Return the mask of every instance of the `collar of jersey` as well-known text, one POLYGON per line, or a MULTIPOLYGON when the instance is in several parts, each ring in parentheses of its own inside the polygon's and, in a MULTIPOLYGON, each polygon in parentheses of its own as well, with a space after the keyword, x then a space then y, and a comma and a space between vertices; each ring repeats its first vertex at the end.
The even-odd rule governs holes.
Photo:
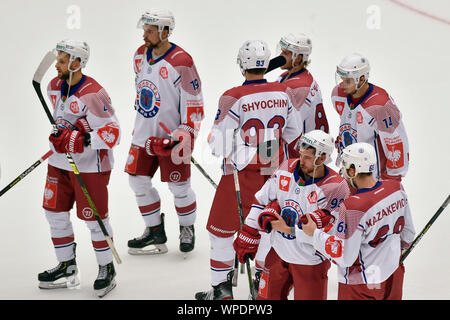
MULTIPOLYGON (((85 75, 82 75, 82 77, 80 81, 74 86, 70 88, 70 91, 67 96, 66 99, 72 95, 83 85, 86 80, 86 79, 85 75)), ((64 96, 64 92, 67 90, 68 83, 65 81, 64 80, 61 86, 61 98, 62 100, 64 96)))
POLYGON ((256 80, 247 80, 242 84, 245 85, 256 84, 267 83, 267 80, 265 79, 260 79, 256 80))
POLYGON ((315 184, 316 183, 320 181, 327 176, 328 176, 329 172, 329 169, 326 167, 328 166, 324 166, 325 171, 324 172, 324 176, 316 179, 310 179, 306 181, 300 176, 299 171, 301 170, 300 165, 300 160, 297 164, 296 168, 294 171, 294 178, 297 184, 301 186, 304 186, 313 184, 313 180, 315 184))
POLYGON ((166 57, 168 54, 176 48, 176 45, 173 43, 171 43, 171 48, 165 53, 161 56, 155 60, 152 59, 152 50, 154 49, 147 50, 146 56, 147 58, 147 62, 151 65, 155 64, 166 57))
POLYGON ((358 189, 356 193, 354 194, 358 194, 372 191, 376 189, 381 186, 382 182, 381 181, 377 181, 377 182, 374 187, 370 188, 366 188, 358 189))
POLYGON ((369 84, 369 88, 365 94, 355 102, 353 102, 353 100, 350 94, 348 95, 347 96, 347 101, 350 108, 351 109, 353 110, 355 108, 360 104, 372 93, 373 89, 373 86, 370 82, 369 84))
MULTIPOLYGON (((289 78, 295 77, 295 76, 299 75, 305 71, 307 70, 304 68, 292 74, 291 75, 289 78)), ((285 75, 280 79, 280 83, 282 83, 286 78, 289 74, 287 71, 286 75, 285 75)))

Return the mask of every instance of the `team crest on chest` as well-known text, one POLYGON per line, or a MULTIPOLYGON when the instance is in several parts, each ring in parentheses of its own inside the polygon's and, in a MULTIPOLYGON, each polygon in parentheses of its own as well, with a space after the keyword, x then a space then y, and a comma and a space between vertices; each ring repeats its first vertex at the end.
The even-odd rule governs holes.
POLYGON ((340 136, 342 140, 340 142, 340 149, 342 150, 347 146, 357 142, 357 132, 351 125, 347 123, 340 126, 339 131, 339 136, 340 136))
POLYGON ((146 118, 151 118, 155 116, 158 112, 160 107, 161 100, 160 96, 159 91, 155 84, 148 80, 144 80, 139 83, 137 90, 136 106, 138 106, 137 110, 140 114, 146 118))

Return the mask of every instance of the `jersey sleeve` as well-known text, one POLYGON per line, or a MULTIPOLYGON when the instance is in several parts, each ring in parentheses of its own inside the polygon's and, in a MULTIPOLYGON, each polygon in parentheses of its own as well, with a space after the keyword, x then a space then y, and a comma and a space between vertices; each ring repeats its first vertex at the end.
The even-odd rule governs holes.
POLYGON ((111 103, 111 99, 105 89, 101 88, 98 92, 93 93, 89 93, 81 97, 82 102, 86 105, 87 109, 86 114, 86 119, 92 129, 90 133, 91 141, 91 149, 111 149, 119 144, 121 133, 119 123, 111 103))
POLYGON ((196 136, 200 128, 201 121, 204 119, 204 105, 202 91, 202 84, 196 68, 191 58, 189 56, 184 63, 174 67, 179 74, 179 78, 175 80, 174 85, 179 87, 180 97, 180 109, 181 123, 180 127, 188 131, 196 136))
POLYGON ((363 238, 363 229, 360 225, 360 220, 364 213, 354 210, 347 210, 344 202, 339 209, 339 218, 337 224, 336 232, 331 235, 320 229, 316 229, 313 235, 313 244, 314 248, 323 254, 328 258, 337 264, 342 267, 347 267, 352 266, 358 256, 363 238))
MULTIPOLYGON (((401 250, 409 248, 412 243, 414 240, 415 234, 415 230, 409 205, 408 203, 405 208, 405 214, 404 216, 405 220, 405 224, 403 229, 401 233, 400 232, 401 246, 401 250)), ((402 190, 404 194, 405 199, 407 199, 406 193, 402 190)))
POLYGON ((407 135, 401 118, 401 114, 398 108, 390 98, 384 105, 378 105, 370 107, 366 110, 376 121, 377 132, 383 153, 386 157, 386 172, 388 176, 405 176, 407 172, 409 163, 409 145, 407 135))
POLYGON ((259 224, 258 223, 258 219, 261 212, 269 203, 273 201, 277 198, 276 191, 276 186, 277 174, 275 173, 272 177, 267 180, 263 186, 255 195, 257 203, 252 204, 251 208, 247 217, 245 221, 246 224, 253 228, 260 230, 259 224))
POLYGON ((230 95, 226 92, 220 97, 218 109, 211 132, 209 136, 208 141, 210 147, 213 155, 218 156, 227 157, 231 154, 233 146, 233 139, 235 130, 239 128, 240 121, 239 120, 238 99, 230 95))

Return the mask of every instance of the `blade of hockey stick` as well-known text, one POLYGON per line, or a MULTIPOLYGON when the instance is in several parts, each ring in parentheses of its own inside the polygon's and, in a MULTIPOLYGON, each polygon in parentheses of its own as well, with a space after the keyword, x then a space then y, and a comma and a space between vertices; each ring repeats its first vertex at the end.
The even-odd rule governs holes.
POLYGON ((55 62, 56 58, 55 54, 53 51, 49 51, 44 57, 40 64, 39 65, 33 77, 33 81, 40 83, 51 65, 55 62))
POLYGON ((277 56, 269 61, 269 63, 268 67, 265 72, 266 74, 286 64, 286 59, 282 56, 277 56))

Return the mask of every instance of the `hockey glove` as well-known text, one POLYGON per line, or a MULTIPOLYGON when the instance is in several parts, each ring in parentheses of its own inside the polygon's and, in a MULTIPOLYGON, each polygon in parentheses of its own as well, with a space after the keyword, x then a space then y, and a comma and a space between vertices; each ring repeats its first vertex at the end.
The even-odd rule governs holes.
POLYGON ((84 145, 85 135, 75 130, 73 131, 66 128, 61 128, 63 129, 58 129, 58 132, 50 135, 49 138, 50 142, 53 144, 54 148, 57 153, 67 153, 65 152, 74 153, 82 153, 84 150, 84 145))
MULTIPOLYGON (((330 214, 330 212, 326 209, 318 209, 310 213, 308 213, 313 221, 314 221, 318 229, 321 229, 327 226, 335 221, 335 220, 334 216, 330 214)), ((298 226, 301 230, 302 228, 302 224, 308 222, 306 215, 303 215, 299 220, 298 226)))
POLYGON ((253 260, 256 254, 259 244, 261 236, 259 233, 259 231, 245 224, 242 227, 233 243, 234 248, 238 259, 241 263, 245 263, 247 257, 253 260))
POLYGON ((145 144, 145 149, 147 154, 153 156, 166 156, 166 157, 171 155, 172 149, 175 144, 176 143, 172 140, 167 138, 162 138, 153 136, 148 138, 145 144))
POLYGON ((281 210, 281 209, 276 199, 266 206, 260 214, 258 218, 258 224, 261 229, 268 233, 272 231, 271 221, 278 220, 274 213, 280 214, 281 210))
POLYGON ((88 122, 86 118, 87 117, 82 117, 77 120, 74 126, 80 133, 85 134, 85 133, 93 131, 88 122))

